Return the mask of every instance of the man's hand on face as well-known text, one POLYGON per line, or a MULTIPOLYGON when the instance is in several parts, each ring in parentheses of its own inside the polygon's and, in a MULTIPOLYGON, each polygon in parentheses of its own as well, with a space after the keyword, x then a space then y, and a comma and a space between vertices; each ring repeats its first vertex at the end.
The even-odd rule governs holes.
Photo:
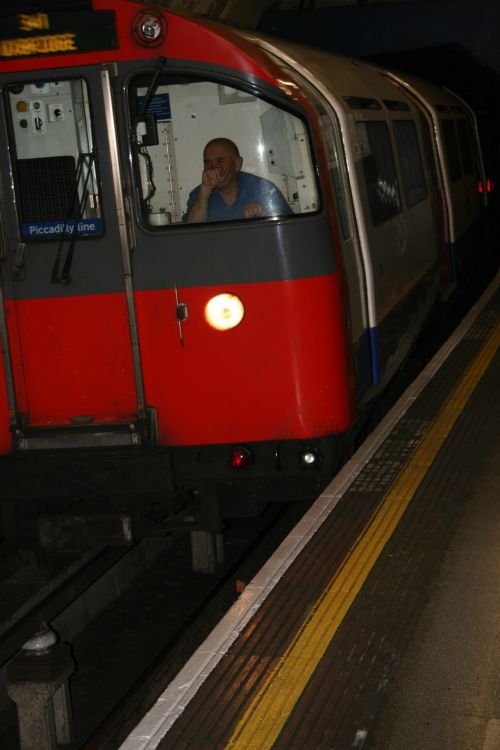
POLYGON ((212 190, 217 188, 221 184, 223 183, 227 175, 227 171, 221 167, 215 167, 211 168, 204 168, 202 175, 202 186, 208 188, 212 190))

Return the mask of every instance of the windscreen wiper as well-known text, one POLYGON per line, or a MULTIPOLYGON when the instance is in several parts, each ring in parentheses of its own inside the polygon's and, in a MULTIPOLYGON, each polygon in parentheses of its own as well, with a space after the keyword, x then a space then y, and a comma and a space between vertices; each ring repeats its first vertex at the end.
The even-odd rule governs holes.
POLYGON ((76 241, 78 224, 83 217, 85 206, 89 193, 89 182, 92 168, 95 158, 93 151, 92 153, 80 153, 78 157, 75 179, 75 189, 71 201, 69 213, 69 218, 65 220, 63 231, 59 244, 51 276, 51 284, 71 284, 71 279, 70 273, 74 254, 74 250, 76 241), (63 252, 64 244, 67 239, 69 239, 69 245, 61 275, 59 276, 61 260, 63 252), (85 165, 87 170, 80 200, 79 199, 79 185, 85 165))
POLYGON ((140 121, 143 120, 158 86, 158 80, 167 62, 166 57, 160 56, 155 70, 145 95, 144 100, 140 109, 136 114, 131 125, 130 139, 135 145, 137 142, 137 126, 140 121))

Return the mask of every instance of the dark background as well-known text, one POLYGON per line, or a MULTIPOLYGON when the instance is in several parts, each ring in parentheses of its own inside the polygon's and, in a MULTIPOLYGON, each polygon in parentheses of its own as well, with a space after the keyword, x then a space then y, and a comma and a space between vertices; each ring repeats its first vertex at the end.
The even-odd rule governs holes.
POLYGON ((260 31, 348 56, 360 57, 397 70, 406 71, 434 81, 448 87, 473 107, 477 114, 489 174, 500 187, 500 2, 493 0, 416 0, 409 2, 394 2, 320 8, 314 7, 314 1, 301 3, 310 7, 301 10, 273 11, 263 13, 258 27, 260 31))

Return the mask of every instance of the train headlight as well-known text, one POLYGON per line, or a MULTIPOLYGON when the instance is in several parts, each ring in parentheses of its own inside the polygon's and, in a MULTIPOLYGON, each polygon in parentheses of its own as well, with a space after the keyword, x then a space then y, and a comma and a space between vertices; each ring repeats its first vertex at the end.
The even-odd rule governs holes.
POLYGON ((217 330, 222 331, 232 329, 239 325, 244 316, 244 306, 242 300, 235 295, 228 293, 224 293, 211 298, 205 306, 205 318, 208 324, 217 330))
POLYGON ((134 20, 132 27, 132 32, 135 38, 142 46, 153 47, 160 45, 164 40, 166 36, 166 20, 161 14, 150 11, 141 11, 134 20))

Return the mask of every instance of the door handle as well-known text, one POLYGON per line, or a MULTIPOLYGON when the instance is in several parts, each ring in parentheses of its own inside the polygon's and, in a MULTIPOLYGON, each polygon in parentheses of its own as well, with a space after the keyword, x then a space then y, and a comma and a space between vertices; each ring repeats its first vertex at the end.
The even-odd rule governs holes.
POLYGON ((176 317, 178 324, 179 336, 181 345, 184 346, 183 327, 183 323, 187 321, 189 316, 188 311, 188 306, 186 303, 180 302, 179 298, 177 285, 175 283, 174 288, 175 295, 176 313, 176 317))

